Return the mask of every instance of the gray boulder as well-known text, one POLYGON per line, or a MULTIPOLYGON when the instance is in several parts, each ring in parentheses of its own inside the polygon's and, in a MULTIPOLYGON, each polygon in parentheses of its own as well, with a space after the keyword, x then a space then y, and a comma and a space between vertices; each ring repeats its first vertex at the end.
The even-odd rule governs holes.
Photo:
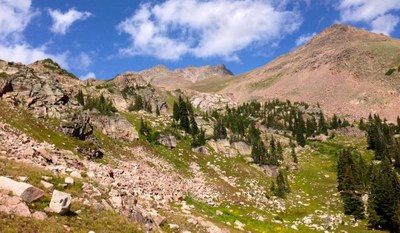
POLYGON ((161 136, 158 141, 160 144, 170 149, 172 149, 176 147, 177 145, 177 141, 176 137, 170 134, 165 134, 161 136))
POLYGON ((64 214, 68 212, 70 207, 71 202, 71 198, 72 199, 70 194, 56 190, 54 190, 52 196, 49 208, 56 213, 60 214, 64 214))
POLYGON ((238 154, 245 155, 251 155, 251 153, 252 147, 246 143, 241 141, 237 142, 232 143, 233 148, 234 148, 240 153, 238 154))
POLYGON ((14 196, 10 196, 2 191, 0 191, 0 212, 3 212, 7 214, 13 214, 19 216, 28 217, 32 216, 28 206, 24 203, 20 197, 14 196))
POLYGON ((139 135, 134 126, 121 116, 116 114, 117 115, 108 116, 96 115, 92 115, 91 121, 95 128, 105 134, 114 139, 130 141, 135 141, 139 139, 139 135))
POLYGON ((24 201, 27 202, 32 202, 39 199, 40 198, 44 195, 44 191, 24 182, 18 182, 9 178, 1 176, 0 177, 0 189, 9 190, 7 191, 12 191, 13 194, 19 197, 24 201))

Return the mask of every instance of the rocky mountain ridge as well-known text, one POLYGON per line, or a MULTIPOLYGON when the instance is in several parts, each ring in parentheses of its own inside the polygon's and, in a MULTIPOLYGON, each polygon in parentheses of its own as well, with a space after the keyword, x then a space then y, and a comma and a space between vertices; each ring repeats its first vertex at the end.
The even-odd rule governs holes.
POLYGON ((261 101, 274 98, 287 99, 294 101, 303 101, 316 104, 321 104, 327 112, 353 116, 356 118, 367 117, 369 113, 378 113, 393 121, 399 114, 400 87, 399 74, 396 70, 400 64, 400 40, 391 38, 384 35, 372 33, 364 30, 345 25, 333 25, 314 37, 306 44, 285 55, 281 56, 262 67, 234 77, 230 79, 212 80, 201 81, 191 86, 197 91, 204 92, 231 93, 236 101, 243 102, 254 99, 261 101), (385 74, 394 67, 392 75, 385 74))

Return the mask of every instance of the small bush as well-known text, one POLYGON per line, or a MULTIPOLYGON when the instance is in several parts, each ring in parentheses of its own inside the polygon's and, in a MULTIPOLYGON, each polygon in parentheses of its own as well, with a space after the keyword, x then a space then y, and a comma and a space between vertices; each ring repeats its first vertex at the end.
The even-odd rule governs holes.
POLYGON ((390 76, 397 70, 395 68, 392 68, 388 70, 385 74, 386 76, 390 76))

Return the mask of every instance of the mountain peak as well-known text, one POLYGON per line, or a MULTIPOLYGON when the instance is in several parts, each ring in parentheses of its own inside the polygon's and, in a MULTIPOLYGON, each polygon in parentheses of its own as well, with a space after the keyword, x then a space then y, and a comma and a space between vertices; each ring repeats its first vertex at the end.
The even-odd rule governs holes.
POLYGON ((387 36, 386 35, 374 33, 366 30, 347 25, 341 24, 334 24, 324 30, 309 41, 308 45, 322 45, 334 43, 339 43, 357 41, 386 41, 391 39, 387 36))

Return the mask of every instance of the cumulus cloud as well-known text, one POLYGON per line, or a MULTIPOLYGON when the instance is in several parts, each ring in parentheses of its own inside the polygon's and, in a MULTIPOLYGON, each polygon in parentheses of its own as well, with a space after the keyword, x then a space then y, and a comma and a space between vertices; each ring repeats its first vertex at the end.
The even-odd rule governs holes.
POLYGON ((23 34, 24 31, 31 21, 38 13, 31 5, 31 0, 0 0, 0 58, 5 60, 25 63, 26 64, 31 63, 37 60, 48 58, 52 58, 60 64, 67 68, 67 53, 55 54, 49 53, 47 48, 45 45, 38 47, 33 47, 24 39, 23 34))
POLYGON ((296 46, 300 46, 305 44, 312 38, 317 34, 315 32, 313 33, 304 34, 298 37, 295 42, 296 46))
POLYGON ((390 35, 395 29, 395 28, 400 21, 400 18, 396 16, 390 15, 392 14, 388 14, 379 17, 373 20, 371 24, 372 30, 373 32, 387 34, 385 35, 390 35))
POLYGON ((69 62, 71 67, 82 71, 87 71, 89 67, 93 64, 93 58, 91 53, 81 52, 80 54, 74 57, 70 57, 69 62))
POLYGON ((74 22, 81 20, 85 20, 91 16, 92 14, 89 12, 81 12, 74 9, 69 9, 67 12, 63 13, 61 11, 57 10, 49 9, 48 11, 53 21, 53 23, 51 27, 51 31, 57 34, 65 35, 74 22))
POLYGON ((19 35, 26 27, 30 21, 37 13, 31 9, 31 0, 0 0, 0 40, 13 39, 18 39, 19 35), (11 37, 18 37, 16 38, 9 38, 11 37))
POLYGON ((95 73, 91 72, 90 72, 85 75, 80 77, 81 80, 94 79, 96 79, 96 77, 95 73))
POLYGON ((400 21, 399 17, 390 13, 392 12, 400 10, 400 0, 387 0, 383 1, 373 0, 341 0, 339 4, 338 8, 340 12, 341 22, 348 22, 355 23, 362 22, 367 23, 370 27, 372 31, 384 33, 388 35, 391 33, 400 21))
POLYGON ((120 33, 127 33, 130 37, 130 46, 120 49, 120 55, 147 55, 169 60, 176 60, 187 54, 202 58, 219 56, 229 60, 238 60, 237 52, 255 44, 264 45, 278 41, 284 36, 297 30, 303 21, 298 12, 285 10, 273 5, 270 1, 252 0, 235 1, 231 0, 216 0, 212 1, 196 0, 167 0, 162 3, 154 5, 145 4, 130 17, 120 23, 117 27, 120 33))
POLYGON ((51 54, 46 51, 48 49, 44 46, 35 48, 26 43, 15 43, 17 44, 7 45, 0 44, 0 57, 6 60, 20 62, 25 64, 29 64, 35 61, 40 60, 47 58, 51 58, 57 62, 65 68, 68 68, 67 59, 67 53, 57 54, 51 54))

